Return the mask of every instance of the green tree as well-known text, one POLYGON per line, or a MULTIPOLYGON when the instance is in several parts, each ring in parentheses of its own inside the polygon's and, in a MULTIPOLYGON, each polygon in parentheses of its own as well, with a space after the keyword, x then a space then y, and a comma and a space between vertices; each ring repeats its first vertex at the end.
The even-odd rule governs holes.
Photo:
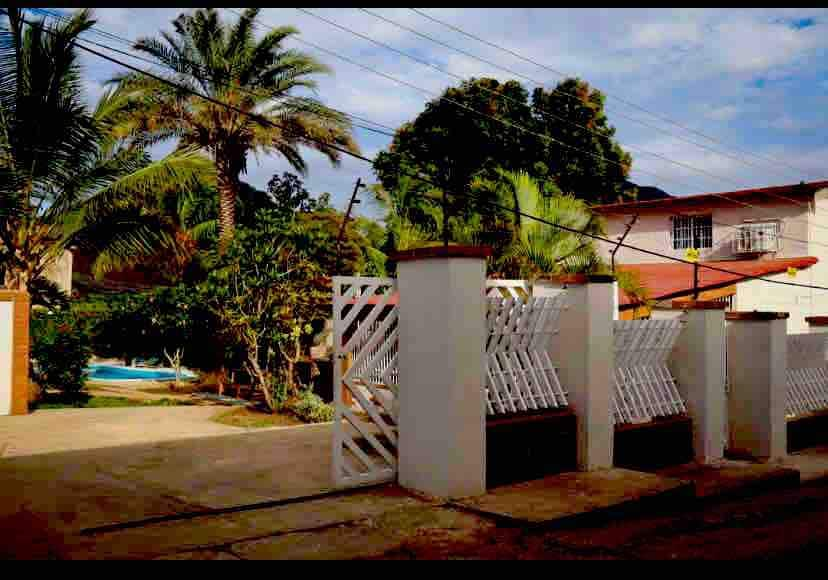
POLYGON ((154 162, 140 145, 127 146, 112 135, 112 114, 122 98, 116 91, 105 94, 92 114, 83 105, 81 71, 73 41, 94 23, 88 10, 79 11, 69 22, 48 28, 42 22, 26 27, 19 9, 9 7, 7 27, 0 31, 0 203, 0 271, 5 288, 37 290, 42 273, 70 247, 76 246, 94 253, 97 273, 131 264, 165 249, 174 253, 180 248, 162 216, 151 210, 161 189, 187 189, 201 179, 208 179, 212 169, 210 161, 192 149, 183 149, 154 162))
MULTIPOLYGON (((551 91, 536 88, 531 97, 518 81, 501 82, 490 78, 474 78, 446 90, 441 98, 430 101, 418 116, 398 129, 388 149, 379 153, 373 164, 383 189, 392 192, 405 187, 413 194, 425 194, 434 187, 420 180, 406 187, 403 180, 422 173, 442 190, 469 193, 491 202, 492 184, 499 180, 498 170, 525 171, 537 180, 542 192, 547 195, 559 190, 592 203, 607 201, 620 195, 632 161, 630 155, 622 150, 614 138, 614 128, 609 125, 603 109, 603 95, 578 79, 565 79, 551 91), (553 141, 553 139, 581 150, 577 151, 553 141), (590 130, 578 128, 572 124, 585 125, 590 130), (605 157, 609 161, 600 161, 596 157, 605 157)), ((464 217, 476 212, 482 216, 487 230, 497 212, 484 203, 449 197, 451 214, 464 217)), ((409 216, 418 225, 430 227, 417 212, 409 216)))
POLYGON ((295 248, 280 217, 274 211, 260 211, 256 229, 240 229, 217 269, 211 272, 205 285, 206 302, 245 354, 244 366, 271 410, 277 410, 286 399, 298 393, 295 367, 314 332, 314 324, 321 327, 330 307, 330 289, 318 267, 295 248))
POLYGON ((513 172, 501 171, 502 186, 498 191, 502 205, 513 208, 514 235, 511 243, 501 257, 501 267, 516 273, 519 277, 532 278, 546 274, 595 272, 604 267, 590 238, 548 224, 557 224, 573 230, 590 234, 603 234, 603 227, 600 221, 590 210, 584 201, 570 195, 558 194, 548 196, 543 194, 537 181, 524 172, 513 172), (526 217, 522 214, 537 216, 550 223, 544 223, 526 217))
POLYGON ((356 152, 358 148, 351 135, 350 123, 344 115, 328 108, 313 98, 291 96, 299 89, 316 89, 315 75, 329 72, 328 68, 309 55, 282 45, 298 30, 288 26, 276 28, 257 41, 253 34, 260 8, 248 8, 234 25, 221 22, 217 9, 207 8, 180 15, 173 21, 174 33, 163 32, 160 39, 146 38, 138 41, 134 48, 157 59, 174 72, 164 74, 168 80, 208 95, 254 116, 237 112, 140 74, 127 74, 115 79, 132 94, 131 106, 124 109, 123 134, 141 142, 155 142, 177 138, 179 147, 195 146, 211 154, 217 174, 219 201, 219 237, 223 247, 232 239, 235 226, 236 199, 240 189, 240 175, 246 173, 249 153, 282 155, 297 171, 305 173, 306 165, 301 153, 301 146, 319 150, 337 165, 341 155, 332 145, 356 152))

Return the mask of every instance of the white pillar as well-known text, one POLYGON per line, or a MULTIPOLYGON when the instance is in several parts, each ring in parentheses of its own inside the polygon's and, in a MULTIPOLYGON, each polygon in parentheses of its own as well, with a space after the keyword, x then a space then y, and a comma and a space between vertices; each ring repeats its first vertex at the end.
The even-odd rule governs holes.
POLYGON ((538 280, 533 287, 533 296, 543 296, 559 292, 562 284, 566 287, 568 308, 562 312, 559 321, 560 332, 553 341, 553 359, 559 366, 559 375, 563 388, 569 393, 568 400, 577 417, 578 469, 584 471, 611 468, 613 463, 614 424, 612 414, 614 351, 613 337, 614 285, 613 276, 596 276, 574 275, 548 281, 538 280))
POLYGON ((689 414, 692 420, 694 453, 696 461, 707 464, 723 457, 726 434, 725 406, 727 402, 725 387, 724 349, 725 345, 725 302, 673 302, 673 308, 685 310, 685 325, 670 356, 669 363, 673 375, 677 380, 679 392, 686 402, 689 414))
POLYGON ((730 447, 737 451, 745 451, 758 458, 771 460, 784 457, 787 453, 787 429, 785 413, 787 389, 786 375, 787 359, 787 312, 726 312, 727 326, 728 371, 730 382, 728 413, 730 428, 730 447))
POLYGON ((13 363, 13 353, 14 343, 13 336, 14 302, 0 300, 0 416, 12 414, 13 363))
POLYGON ((485 281, 487 249, 451 246, 417 249, 398 254, 399 320, 399 483, 403 486, 431 496, 448 498, 482 495, 486 490, 485 399, 484 366, 486 324, 485 281))

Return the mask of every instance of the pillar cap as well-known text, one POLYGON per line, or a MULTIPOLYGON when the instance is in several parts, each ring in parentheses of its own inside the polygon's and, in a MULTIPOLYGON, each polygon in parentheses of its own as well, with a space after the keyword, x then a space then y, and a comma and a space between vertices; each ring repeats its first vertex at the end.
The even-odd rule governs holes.
POLYGON ((589 274, 577 273, 575 274, 566 274, 554 275, 536 279, 534 283, 539 283, 548 282, 565 285, 581 285, 589 283, 613 283, 616 279, 614 275, 600 274, 589 274))
POLYGON ((781 320, 788 319, 790 315, 787 312, 748 311, 733 311, 731 312, 726 312, 725 315, 726 320, 735 321, 741 320, 748 321, 762 321, 781 320))
POLYGON ((695 310, 724 310, 727 306, 726 302, 710 301, 699 301, 695 300, 685 301, 674 300, 672 303, 672 309, 695 310))
POLYGON ((815 326, 828 326, 828 316, 811 316, 805 317, 805 321, 810 325, 815 326))
POLYGON ((400 251, 390 256, 391 259, 397 262, 422 260, 423 259, 446 258, 477 258, 484 259, 492 255, 492 249, 488 246, 476 246, 454 245, 445 246, 440 245, 438 246, 430 246, 400 251))

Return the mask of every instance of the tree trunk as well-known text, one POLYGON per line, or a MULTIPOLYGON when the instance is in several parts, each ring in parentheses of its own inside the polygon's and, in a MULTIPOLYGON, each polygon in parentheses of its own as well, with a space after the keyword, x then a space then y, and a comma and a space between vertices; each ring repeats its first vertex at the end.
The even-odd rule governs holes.
POLYGON ((219 197, 219 252, 224 253, 232 240, 235 232, 235 211, 236 201, 240 189, 240 185, 237 174, 233 174, 225 164, 219 162, 217 165, 217 186, 219 197))

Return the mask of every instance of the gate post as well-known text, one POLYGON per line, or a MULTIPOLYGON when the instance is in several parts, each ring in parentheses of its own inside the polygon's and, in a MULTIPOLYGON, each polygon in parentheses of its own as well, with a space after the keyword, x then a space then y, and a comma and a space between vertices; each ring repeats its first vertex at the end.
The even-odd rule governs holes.
POLYGON ((808 326, 808 333, 821 333, 828 332, 828 316, 806 316, 805 320, 808 326))
POLYGON ((673 301, 673 309, 685 309, 685 326, 678 338, 669 360, 671 370, 676 379, 679 392, 686 403, 693 427, 693 444, 696 461, 707 464, 723 458, 726 422, 725 411, 726 406, 724 357, 725 339, 725 303, 712 301, 691 301, 685 302, 673 301))
POLYGON ((0 290, 0 415, 23 415, 28 413, 29 395, 29 327, 30 307, 28 294, 23 292, 0 290))
POLYGON ((398 472, 400 485, 431 496, 448 498, 481 495, 486 491, 485 398, 484 364, 486 325, 485 279, 486 273, 485 257, 491 253, 489 248, 458 246, 422 248, 400 252, 393 259, 398 262, 399 316, 399 359, 398 472))
POLYGON ((786 401, 787 395, 787 319, 790 313, 782 312, 727 312, 726 319, 731 323, 727 325, 728 373, 731 390, 728 399, 728 414, 730 425, 730 448, 735 451, 745 451, 757 458, 776 459, 784 457, 787 453, 786 401))
POLYGON ((603 275, 568 275, 549 280, 537 280, 533 286, 533 296, 547 296, 556 294, 564 286, 567 290, 567 307, 559 317, 559 333, 553 341, 555 352, 553 359, 560 366, 559 375, 563 388, 569 393, 568 400, 577 417, 578 467, 582 472, 613 467, 614 424, 612 413, 614 353, 613 339, 614 277, 603 275))

